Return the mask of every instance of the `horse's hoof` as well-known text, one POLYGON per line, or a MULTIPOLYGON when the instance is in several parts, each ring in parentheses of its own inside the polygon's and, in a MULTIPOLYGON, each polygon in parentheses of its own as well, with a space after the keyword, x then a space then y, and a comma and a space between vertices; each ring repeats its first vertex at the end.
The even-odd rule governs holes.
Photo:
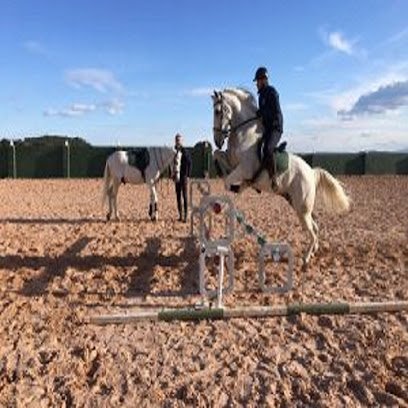
POLYGON ((109 221, 110 221, 111 217, 112 216, 108 213, 106 216, 106 220, 109 221))
POLYGON ((231 185, 230 187, 230 191, 237 194, 237 192, 238 194, 240 190, 240 186, 238 185, 231 185))

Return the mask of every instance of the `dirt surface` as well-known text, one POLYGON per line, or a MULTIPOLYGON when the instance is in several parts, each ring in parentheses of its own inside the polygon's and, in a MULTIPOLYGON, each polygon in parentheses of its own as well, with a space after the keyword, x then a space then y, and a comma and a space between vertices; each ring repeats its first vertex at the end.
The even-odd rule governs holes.
MULTIPOLYGON (((404 313, 369 316, 306 316, 249 320, 186 322, 144 322, 137 325, 99 326, 87 324, 88 316, 109 312, 126 312, 154 307, 176 307, 191 305, 198 301, 198 243, 188 236, 189 225, 177 222, 173 186, 164 182, 160 187, 160 222, 152 223, 147 219, 148 193, 144 186, 123 186, 118 194, 122 221, 106 223, 100 205, 101 180, 0 180, 0 407, 79 406, 95 407, 110 406, 315 406, 408 406, 408 315, 404 313)), ((225 297, 225 305, 265 305, 291 302, 408 300, 408 177, 353 177, 341 178, 353 200, 352 212, 342 217, 325 213, 317 204, 316 217, 320 227, 320 249, 307 271, 302 273, 300 258, 308 243, 296 217, 283 198, 246 190, 235 202, 250 221, 273 241, 284 240, 292 245, 296 256, 294 291, 286 295, 264 295, 259 290, 257 280, 257 245, 249 238, 241 238, 234 243, 236 282, 234 293, 225 297)), ((222 193, 222 183, 213 181, 213 191, 222 193)))

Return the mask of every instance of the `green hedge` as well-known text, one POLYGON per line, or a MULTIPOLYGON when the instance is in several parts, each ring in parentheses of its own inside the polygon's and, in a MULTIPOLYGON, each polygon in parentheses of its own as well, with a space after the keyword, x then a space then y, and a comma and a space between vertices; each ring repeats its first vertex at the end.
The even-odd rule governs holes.
POLYGON ((5 143, 0 142, 0 178, 4 178, 8 177, 9 173, 8 166, 8 149, 10 149, 9 143, 5 142, 5 143))
POLYGON ((300 156, 309 166, 313 166, 313 154, 303 154, 301 153, 296 155, 300 156))
POLYGON ((365 173, 374 175, 378 174, 391 174, 408 175, 408 154, 404 153, 393 153, 369 152, 366 156, 366 160, 365 173))
POLYGON ((18 178, 56 178, 64 176, 63 165, 63 146, 42 146, 42 148, 35 148, 22 144, 16 144, 16 169, 18 178))
POLYGON ((73 178, 95 178, 103 176, 106 161, 109 155, 116 151, 116 148, 112 147, 94 147, 72 146, 70 149, 70 176, 73 178))
POLYGON ((207 142, 198 142, 194 147, 191 152, 192 164, 192 172, 191 176, 194 178, 215 177, 216 173, 213 157, 211 144, 207 142))
MULTIPOLYGON (((67 148, 64 141, 69 140, 70 158, 70 176, 74 178, 93 178, 102 177, 107 157, 115 151, 116 147, 104 146, 98 147, 89 145, 83 139, 49 136, 41 138, 33 138, 15 142, 17 165, 17 178, 54 178, 67 176, 67 148)), ((408 153, 369 152, 367 153, 329 153, 299 154, 311 167, 321 167, 336 175, 343 174, 355 175, 368 174, 408 174, 408 153)), ((211 178, 216 176, 216 172, 213 158, 212 145, 207 142, 199 142, 192 148, 187 148, 192 158, 192 178, 202 178, 209 174, 211 178)), ((11 177, 13 173, 12 158, 12 151, 9 141, 2 139, 0 143, 0 178, 11 177)), ((125 151, 133 147, 123 147, 125 151)), ((170 176, 167 171, 163 177, 170 176)))
POLYGON ((331 173, 335 175, 345 174, 350 175, 360 175, 365 173, 365 153, 318 153, 312 155, 312 167, 321 167, 325 169, 331 173))

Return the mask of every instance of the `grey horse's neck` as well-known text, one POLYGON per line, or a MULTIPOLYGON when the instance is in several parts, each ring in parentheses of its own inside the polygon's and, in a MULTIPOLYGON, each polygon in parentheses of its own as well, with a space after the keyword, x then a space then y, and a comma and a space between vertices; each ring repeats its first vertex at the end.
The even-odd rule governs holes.
MULTIPOLYGON (((233 111, 232 126, 235 127, 247 120, 256 117, 257 105, 256 100, 252 93, 242 88, 234 88, 224 90, 224 95, 228 100, 233 111)), ((233 132, 229 141, 232 147, 237 147, 243 145, 243 144, 247 146, 256 143, 262 134, 262 130, 260 121, 253 121, 255 122, 250 122, 233 132)))
POLYGON ((227 89, 224 91, 224 95, 230 98, 230 101, 236 115, 236 120, 244 121, 255 116, 257 109, 257 105, 256 100, 252 93, 242 88, 233 88, 231 89, 227 89))

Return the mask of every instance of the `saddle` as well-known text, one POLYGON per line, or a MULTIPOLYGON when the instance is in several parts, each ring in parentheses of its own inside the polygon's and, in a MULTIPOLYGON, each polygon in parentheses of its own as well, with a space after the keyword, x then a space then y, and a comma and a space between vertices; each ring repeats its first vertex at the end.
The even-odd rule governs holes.
POLYGON ((147 148, 139 148, 137 149, 133 149, 129 151, 128 152, 128 164, 133 167, 137 168, 141 173, 144 181, 145 181, 145 172, 147 168, 150 163, 150 156, 149 152, 147 148))
MULTIPOLYGON (((273 154, 275 160, 276 166, 276 170, 277 174, 275 175, 280 175, 288 169, 289 163, 288 157, 288 153, 286 150, 287 142, 285 141, 281 143, 274 149, 273 154)), ((262 163, 263 161, 262 146, 263 148, 262 140, 259 140, 257 147, 257 153, 259 161, 262 163)), ((260 168, 255 176, 254 175, 253 181, 258 177, 260 173, 263 169, 260 168)))

